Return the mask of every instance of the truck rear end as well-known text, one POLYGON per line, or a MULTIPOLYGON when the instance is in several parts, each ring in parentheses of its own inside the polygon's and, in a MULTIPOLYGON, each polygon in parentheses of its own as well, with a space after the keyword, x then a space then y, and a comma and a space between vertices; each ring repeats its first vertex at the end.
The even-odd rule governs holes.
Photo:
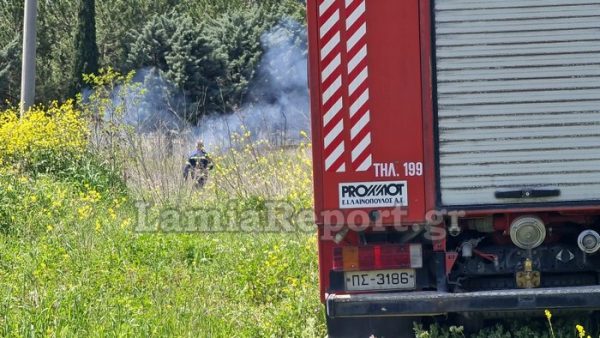
POLYGON ((314 161, 315 206, 319 231, 320 290, 332 336, 341 328, 367 323, 393 323, 406 316, 434 316, 458 313, 466 316, 513 311, 538 312, 548 309, 591 311, 600 309, 600 163, 600 0, 409 0, 397 1, 363 0, 307 0, 310 50, 310 79, 314 161))

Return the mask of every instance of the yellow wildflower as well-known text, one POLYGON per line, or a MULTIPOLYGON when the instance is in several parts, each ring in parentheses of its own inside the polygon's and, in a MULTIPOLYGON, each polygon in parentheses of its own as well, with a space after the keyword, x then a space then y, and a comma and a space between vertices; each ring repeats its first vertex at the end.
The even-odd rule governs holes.
POLYGON ((127 218, 128 219, 123 220, 121 223, 120 227, 123 229, 124 229, 130 226, 131 224, 131 219, 127 218))
POLYGON ((111 219, 114 220, 118 217, 117 216, 115 210, 113 208, 109 208, 108 211, 108 213, 111 219))
POLYGON ((552 318, 552 314, 549 310, 545 310, 545 314, 550 328, 551 337, 555 338, 556 336, 553 327, 551 319, 552 318))
MULTIPOLYGON (((2 158, 7 159, 29 158, 30 154, 40 153, 53 154, 77 153, 83 151, 87 145, 87 138, 89 131, 87 123, 75 109, 72 101, 68 101, 62 105, 55 102, 44 110, 39 107, 35 107, 20 119, 18 109, 10 109, 0 114, 0 154, 2 158)), ((27 181, 26 177, 22 177, 18 180, 23 184, 27 181)))
POLYGON ((577 326, 576 324, 576 329, 578 333, 579 338, 584 338, 586 337, 586 333, 584 328, 583 326, 578 324, 577 326))
POLYGON ((85 205, 85 206, 78 208, 77 211, 79 219, 82 220, 89 218, 89 217, 91 213, 91 208, 89 205, 85 205))

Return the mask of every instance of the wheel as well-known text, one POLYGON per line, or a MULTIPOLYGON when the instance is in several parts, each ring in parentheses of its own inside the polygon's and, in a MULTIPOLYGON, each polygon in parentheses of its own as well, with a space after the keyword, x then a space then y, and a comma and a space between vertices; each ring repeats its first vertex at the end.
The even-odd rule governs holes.
POLYGON ((414 338, 413 323, 419 319, 417 318, 393 317, 381 317, 331 318, 327 317, 328 338, 366 338, 370 337, 385 338, 414 338))

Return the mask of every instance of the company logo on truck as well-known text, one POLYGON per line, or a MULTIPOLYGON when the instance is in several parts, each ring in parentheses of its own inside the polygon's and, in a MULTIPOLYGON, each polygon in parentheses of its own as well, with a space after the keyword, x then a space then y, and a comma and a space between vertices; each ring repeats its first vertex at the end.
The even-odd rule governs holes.
POLYGON ((388 181, 386 182, 369 182, 341 183, 339 186, 339 206, 341 209, 362 208, 380 208, 391 207, 408 206, 407 181, 388 181))

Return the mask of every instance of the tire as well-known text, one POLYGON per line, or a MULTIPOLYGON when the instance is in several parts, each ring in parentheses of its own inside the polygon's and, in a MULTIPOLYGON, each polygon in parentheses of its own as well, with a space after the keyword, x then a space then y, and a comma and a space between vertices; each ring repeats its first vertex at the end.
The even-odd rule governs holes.
POLYGON ((328 338, 366 338, 370 337, 385 338, 414 338, 415 336, 413 329, 413 322, 418 320, 418 318, 392 317, 367 317, 345 318, 331 318, 327 317, 328 338))

